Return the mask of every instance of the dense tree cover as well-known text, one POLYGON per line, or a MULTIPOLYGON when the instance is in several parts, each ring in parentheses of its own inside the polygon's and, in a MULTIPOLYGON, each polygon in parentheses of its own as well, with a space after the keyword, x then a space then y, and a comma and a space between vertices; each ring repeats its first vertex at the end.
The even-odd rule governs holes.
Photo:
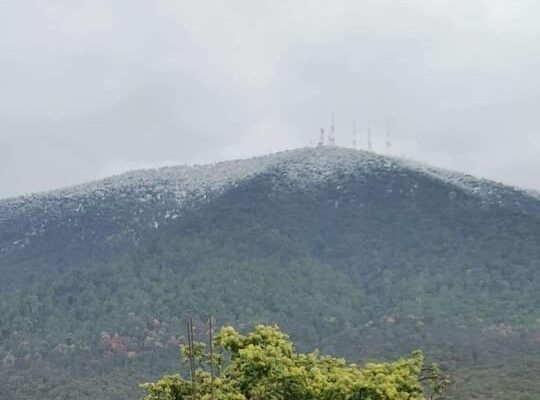
POLYGON ((192 399, 241 400, 252 399, 287 400, 424 400, 422 381, 429 383, 432 399, 444 393, 449 381, 440 371, 436 365, 425 367, 422 354, 416 351, 410 358, 384 364, 369 364, 362 368, 355 364, 347 364, 345 360, 328 356, 321 356, 319 352, 304 354, 296 352, 291 341, 275 326, 258 325, 253 331, 244 336, 231 327, 224 327, 213 341, 214 352, 205 351, 203 344, 196 343, 192 346, 184 348, 185 358, 192 358, 200 366, 194 372, 191 380, 185 379, 180 374, 167 376, 156 382, 143 385, 147 392, 146 400, 179 400, 192 399))
MULTIPOLYGON (((273 171, 237 185, 212 202, 196 207, 153 234, 140 238, 127 255, 107 223, 103 228, 107 244, 94 247, 101 228, 92 216, 104 211, 86 203, 85 218, 91 219, 91 232, 83 231, 89 242, 84 254, 99 250, 99 258, 70 256, 86 244, 80 237, 64 251, 60 246, 65 234, 56 229, 57 235, 21 257, 0 257, 0 271, 19 276, 15 281, 24 282, 31 273, 34 282, 13 288, 3 280, 4 291, 0 291, 0 374, 32 382, 31 372, 37 364, 52 372, 42 380, 61 379, 65 382, 90 382, 103 371, 123 382, 151 375, 142 359, 161 350, 165 355, 152 361, 155 374, 170 371, 173 360, 164 349, 173 349, 183 342, 183 320, 186 315, 216 315, 221 324, 279 323, 296 341, 302 351, 315 348, 362 362, 371 359, 390 359, 418 347, 449 365, 461 383, 455 390, 489 400, 540 394, 534 375, 540 368, 537 340, 540 303, 540 215, 497 204, 486 204, 479 198, 457 188, 409 171, 385 172, 368 177, 337 175, 332 181, 306 187, 290 186, 279 171, 273 171), (509 371, 523 391, 491 377, 505 375, 500 371, 509 371), (85 358, 94 364, 83 368, 85 358)), ((39 398, 7 391, 4 398, 39 398)), ((133 394, 113 393, 110 399, 126 399, 133 394)), ((109 209, 105 214, 112 219, 115 213, 109 209)), ((146 201, 143 212, 152 212, 146 201)), ((68 234, 78 236, 75 228, 68 234)))

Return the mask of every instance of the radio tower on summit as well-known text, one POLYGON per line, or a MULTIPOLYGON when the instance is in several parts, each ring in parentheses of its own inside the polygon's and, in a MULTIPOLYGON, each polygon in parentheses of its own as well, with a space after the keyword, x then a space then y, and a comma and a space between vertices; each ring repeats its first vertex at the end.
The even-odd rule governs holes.
POLYGON ((387 155, 390 155, 391 149, 391 134, 390 129, 391 128, 387 127, 386 132, 386 149, 387 155))
POLYGON ((320 135, 318 143, 318 147, 320 147, 324 146, 324 141, 325 133, 324 128, 321 128, 320 131, 320 135))
POLYGON ((331 121, 329 133, 328 138, 328 143, 330 146, 334 146, 335 144, 335 132, 334 117, 334 113, 332 113, 331 117, 331 121))
POLYGON ((369 124, 368 123, 367 130, 367 147, 368 151, 372 151, 372 143, 371 128, 369 124))

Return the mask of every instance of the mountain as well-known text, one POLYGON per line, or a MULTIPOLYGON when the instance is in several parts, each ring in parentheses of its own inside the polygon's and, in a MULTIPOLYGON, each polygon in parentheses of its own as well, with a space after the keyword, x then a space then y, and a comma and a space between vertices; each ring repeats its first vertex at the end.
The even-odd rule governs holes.
POLYGON ((203 166, 165 168, 133 172, 84 185, 31 196, 0 200, 0 382, 5 382, 0 399, 98 398, 124 399, 137 397, 137 383, 178 368, 176 347, 183 342, 185 316, 194 315, 199 321, 197 336, 205 335, 203 321, 210 313, 220 322, 247 327, 258 322, 278 322, 305 350, 313 347, 361 361, 396 357, 418 347, 455 374, 454 398, 499 399, 532 399, 540 397, 540 249, 540 198, 537 194, 461 174, 367 152, 334 147, 295 149, 262 157, 203 166))

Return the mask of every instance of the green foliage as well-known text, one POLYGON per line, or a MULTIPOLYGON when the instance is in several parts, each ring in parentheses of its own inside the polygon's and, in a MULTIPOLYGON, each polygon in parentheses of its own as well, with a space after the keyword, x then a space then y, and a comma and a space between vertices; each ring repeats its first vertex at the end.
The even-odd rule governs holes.
MULTIPOLYGON (((355 364, 347 364, 344 359, 322 356, 317 352, 306 354, 296 352, 290 339, 276 327, 258 325, 253 332, 243 336, 231 327, 223 327, 213 343, 218 351, 229 353, 226 357, 220 356, 220 360, 230 359, 227 365, 219 365, 220 373, 213 380, 207 366, 196 370, 194 385, 188 380, 183 378, 178 374, 166 376, 157 382, 142 385, 147 392, 146 400, 178 400, 193 399, 194 395, 201 400, 243 400, 250 399, 285 400, 424 400, 422 380, 431 381, 433 394, 439 395, 444 391, 447 378, 443 376, 437 366, 423 368, 424 359, 421 352, 416 352, 409 358, 390 363, 378 364, 369 364, 362 368, 355 364)), ((197 346, 197 356, 201 357, 201 347, 197 346)))

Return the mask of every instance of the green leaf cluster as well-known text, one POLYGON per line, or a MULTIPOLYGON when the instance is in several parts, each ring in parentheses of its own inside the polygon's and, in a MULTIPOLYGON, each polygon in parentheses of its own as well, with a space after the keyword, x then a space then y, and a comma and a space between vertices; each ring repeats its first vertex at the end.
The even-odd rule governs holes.
MULTIPOLYGON (((425 399, 422 381, 430 381, 435 394, 442 392, 447 381, 438 368, 423 368, 424 360, 422 352, 415 352, 408 358, 391 363, 369 364, 363 367, 347 362, 343 359, 329 356, 323 356, 317 351, 306 354, 296 352, 290 338, 276 326, 259 325, 250 333, 243 335, 231 327, 223 327, 214 340, 217 355, 210 364, 209 356, 201 351, 201 345, 196 346, 192 356, 199 361, 200 366, 195 373, 195 382, 185 379, 179 374, 166 376, 156 382, 142 385, 147 393, 145 400, 184 400, 189 399, 214 400, 244 400, 248 399, 283 400, 419 400, 425 399), (219 371, 215 377, 209 372, 211 366, 219 371)), ((184 348, 184 356, 189 356, 189 349, 184 348)))

